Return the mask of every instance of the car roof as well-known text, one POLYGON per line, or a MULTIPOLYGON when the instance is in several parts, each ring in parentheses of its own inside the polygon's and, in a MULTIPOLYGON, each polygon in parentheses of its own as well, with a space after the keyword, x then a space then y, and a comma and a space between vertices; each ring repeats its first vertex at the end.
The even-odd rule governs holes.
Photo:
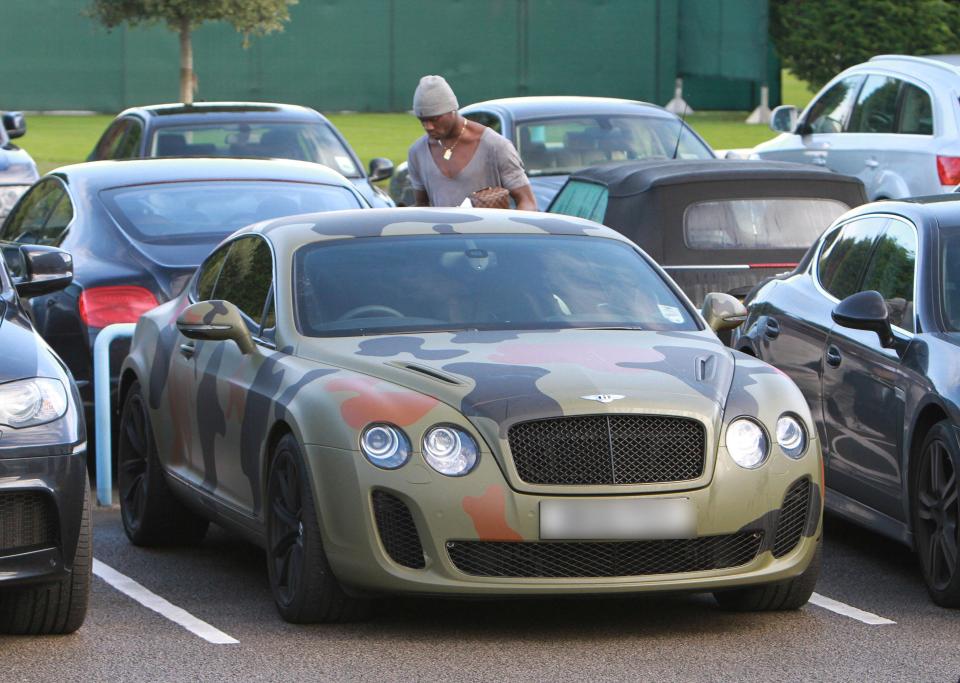
POLYGON ((657 116, 667 118, 675 118, 675 116, 661 107, 650 103, 626 99, 595 97, 565 96, 531 96, 494 99, 475 103, 463 108, 462 111, 497 108, 509 111, 517 119, 527 119, 563 115, 567 116, 608 114, 657 116))
POLYGON ((137 114, 151 121, 151 125, 165 125, 203 121, 224 121, 240 119, 312 121, 326 120, 319 112, 304 106, 276 103, 242 102, 202 102, 188 105, 175 103, 148 105, 129 108, 121 112, 118 116, 137 114))
POLYGON ((351 187, 351 183, 339 173, 323 165, 302 161, 283 159, 172 157, 164 157, 86 162, 57 168, 48 174, 64 178, 71 187, 85 186, 95 191, 103 188, 155 183, 212 179, 263 180, 318 183, 351 187))
POLYGON ((960 75, 960 55, 934 55, 920 56, 889 54, 873 56, 869 61, 850 67, 849 71, 855 71, 870 66, 877 66, 892 67, 909 72, 922 68, 932 69, 944 73, 948 72, 953 75, 960 75))
POLYGON ((786 183, 808 180, 837 182, 858 185, 862 183, 858 179, 809 165, 789 162, 714 159, 710 160, 687 160, 668 159, 662 160, 629 161, 590 167, 576 171, 570 175, 570 180, 578 180, 602 184, 608 188, 610 196, 627 196, 644 192, 658 186, 709 181, 774 181, 786 183))
POLYGON ((860 207, 847 217, 872 213, 889 213, 903 216, 918 224, 929 222, 952 227, 960 226, 960 194, 956 193, 907 198, 898 200, 883 200, 870 203, 860 207))

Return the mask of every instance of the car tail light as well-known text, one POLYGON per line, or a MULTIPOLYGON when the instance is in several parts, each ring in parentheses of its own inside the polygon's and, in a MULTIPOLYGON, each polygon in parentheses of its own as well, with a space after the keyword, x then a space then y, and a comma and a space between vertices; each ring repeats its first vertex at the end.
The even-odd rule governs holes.
POLYGON ((939 179, 941 184, 951 186, 960 184, 960 157, 951 157, 937 155, 937 168, 939 179))
POLYGON ((101 328, 114 323, 125 323, 136 322, 140 315, 158 305, 155 295, 145 288, 136 286, 108 286, 85 289, 81 294, 79 300, 79 313, 82 320, 88 327, 101 328))

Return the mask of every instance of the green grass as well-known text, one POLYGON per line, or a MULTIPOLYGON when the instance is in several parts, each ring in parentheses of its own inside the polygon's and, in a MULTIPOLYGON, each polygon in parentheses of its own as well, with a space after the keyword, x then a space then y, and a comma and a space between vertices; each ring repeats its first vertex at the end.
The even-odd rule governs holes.
MULTIPOLYGON (((105 115, 83 116, 57 116, 29 115, 27 135, 16 141, 33 156, 42 174, 59 166, 85 160, 112 117, 105 115)), ((333 124, 342 132, 366 166, 372 157, 387 157, 397 164, 405 160, 409 146, 423 131, 413 115, 398 113, 328 114, 333 124)), ((751 147, 772 137, 774 133, 765 125, 750 125, 743 123, 749 112, 712 111, 695 113, 687 117, 687 122, 714 147, 719 149, 751 147)), ((802 108, 814 94, 807 87, 787 72, 783 73, 783 102, 802 108)))

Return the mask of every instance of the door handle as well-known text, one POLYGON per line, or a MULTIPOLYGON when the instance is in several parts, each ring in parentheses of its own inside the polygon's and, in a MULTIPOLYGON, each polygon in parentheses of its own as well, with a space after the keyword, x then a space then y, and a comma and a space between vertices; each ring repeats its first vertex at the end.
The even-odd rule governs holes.
POLYGON ((833 367, 837 367, 841 364, 842 358, 839 349, 833 345, 829 345, 826 351, 825 356, 827 364, 833 367))
POLYGON ((777 338, 780 333, 780 326, 777 320, 773 318, 767 318, 764 325, 764 335, 771 340, 777 338))
POLYGON ((868 159, 865 161, 865 165, 870 168, 876 168, 879 166, 879 162, 875 159, 868 159))
POLYGON ((191 342, 192 343, 184 343, 179 345, 179 351, 181 355, 188 359, 192 358, 195 352, 195 344, 191 342))
POLYGON ((827 166, 827 161, 825 156, 817 156, 813 157, 812 162, 814 165, 827 166))

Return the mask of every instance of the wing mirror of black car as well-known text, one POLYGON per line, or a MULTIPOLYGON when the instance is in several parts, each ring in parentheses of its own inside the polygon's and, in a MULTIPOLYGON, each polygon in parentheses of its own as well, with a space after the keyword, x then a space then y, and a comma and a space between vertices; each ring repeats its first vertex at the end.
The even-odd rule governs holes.
POLYGON ((2 115, 3 126, 6 131, 10 139, 21 137, 26 133, 26 124, 25 117, 22 112, 7 112, 2 115))
POLYGON ((369 166, 369 180, 372 182, 383 180, 391 177, 394 172, 394 163, 389 159, 381 157, 371 159, 369 166))
POLYGON ((788 133, 794 132, 797 126, 798 115, 797 108, 792 105, 782 105, 775 108, 771 113, 771 117, 769 125, 772 130, 777 132, 788 133))
POLYGON ((235 305, 223 300, 211 300, 193 304, 185 309, 178 318, 176 324, 179 331, 188 338, 206 341, 220 341, 233 340, 245 355, 254 351, 255 347, 252 337, 240 311, 235 305))
POLYGON ((855 293, 842 300, 832 311, 832 319, 839 325, 849 328, 875 332, 884 348, 895 348, 896 340, 889 321, 887 306, 882 296, 878 291, 868 290, 855 293))
POLYGON ((707 294, 704 300, 701 313, 710 328, 715 332, 736 328, 746 319, 748 312, 745 306, 734 296, 724 293, 713 292, 707 294))
POLYGON ((19 296, 24 299, 47 294, 64 289, 73 281, 73 262, 71 254, 55 247, 40 245, 22 245, 5 242, 2 246, 3 256, 19 296))

